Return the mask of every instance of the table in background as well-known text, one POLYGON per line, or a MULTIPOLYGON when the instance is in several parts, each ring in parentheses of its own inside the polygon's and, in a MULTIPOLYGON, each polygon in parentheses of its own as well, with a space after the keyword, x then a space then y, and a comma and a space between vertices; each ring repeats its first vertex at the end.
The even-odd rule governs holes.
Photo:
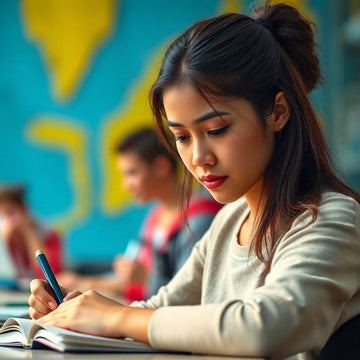
POLYGON ((0 327, 8 317, 28 317, 28 307, 27 303, 30 292, 12 290, 4 289, 0 289, 0 327))
POLYGON ((0 305, 6 305, 10 304, 17 305, 26 305, 30 294, 30 291, 23 291, 4 289, 0 289, 0 305))

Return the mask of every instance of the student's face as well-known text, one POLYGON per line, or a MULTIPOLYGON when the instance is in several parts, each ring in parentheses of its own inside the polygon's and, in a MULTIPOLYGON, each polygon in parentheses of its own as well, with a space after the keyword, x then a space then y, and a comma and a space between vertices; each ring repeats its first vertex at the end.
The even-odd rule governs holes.
POLYGON ((265 130, 261 124, 252 106, 247 100, 239 99, 224 102, 212 102, 213 108, 189 86, 184 85, 170 88, 165 91, 163 100, 169 127, 175 137, 178 151, 185 165, 197 180, 206 187, 217 201, 221 203, 228 203, 236 200, 250 191, 261 188, 263 175, 272 155, 274 144, 274 133, 270 130, 265 130), (222 116, 215 113, 214 109, 222 116))
POLYGON ((135 153, 128 151, 130 152, 125 152, 118 156, 117 161, 117 166, 123 177, 123 184, 125 188, 129 190, 137 201, 141 203, 146 203, 155 199, 157 191, 156 190, 158 186, 156 170, 154 167, 143 160, 135 153))
POLYGON ((11 201, 4 201, 0 203, 0 216, 2 223, 8 227, 14 228, 15 227, 19 224, 26 213, 26 209, 16 203, 15 203, 11 201))

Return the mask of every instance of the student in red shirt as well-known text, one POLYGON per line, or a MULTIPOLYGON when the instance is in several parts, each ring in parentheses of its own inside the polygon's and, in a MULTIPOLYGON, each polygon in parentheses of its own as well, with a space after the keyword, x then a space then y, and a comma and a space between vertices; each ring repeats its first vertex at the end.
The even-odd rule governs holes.
POLYGON ((44 278, 41 270, 35 258, 35 251, 39 249, 43 250, 46 254, 53 271, 58 274, 63 268, 63 259, 62 242, 60 236, 55 230, 48 228, 34 218, 25 202, 25 189, 19 186, 0 187, 0 229, 2 241, 5 241, 10 255, 17 271, 18 280, 24 280, 36 277, 44 278))

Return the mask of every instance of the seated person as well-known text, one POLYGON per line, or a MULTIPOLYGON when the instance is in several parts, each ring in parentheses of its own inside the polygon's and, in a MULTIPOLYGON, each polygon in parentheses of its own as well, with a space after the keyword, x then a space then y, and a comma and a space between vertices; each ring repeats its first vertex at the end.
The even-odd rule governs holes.
MULTIPOLYGON (((176 139, 176 147, 188 171, 209 190, 216 200, 227 204, 217 214, 209 230, 196 244, 188 260, 171 281, 149 300, 124 306, 93 291, 70 293, 64 288, 65 301, 57 308, 49 287, 45 281, 35 280, 31 283, 30 316, 43 324, 113 338, 129 337, 149 344, 156 349, 219 356, 276 359, 317 359, 323 346, 338 328, 360 314, 360 195, 343 183, 333 170, 328 148, 309 95, 321 78, 315 43, 314 24, 290 5, 266 1, 265 5, 254 10, 251 16, 229 13, 198 22, 183 32, 167 49, 158 77, 151 89, 150 102, 158 129, 170 146, 176 139)), ((341 354, 339 359, 360 358, 341 354)))
POLYGON ((117 162, 119 170, 123 175, 124 186, 129 189, 138 202, 144 204, 157 200, 157 204, 149 213, 145 221, 140 238, 140 247, 135 257, 131 258, 123 255, 116 258, 113 265, 116 278, 98 277, 80 277, 73 274, 59 276, 59 282, 65 287, 85 290, 91 288, 122 295, 129 301, 146 298, 156 293, 161 286, 167 284, 187 259, 191 252, 193 246, 209 227, 216 212, 220 209, 221 205, 206 195, 193 195, 188 206, 187 221, 181 209, 180 198, 181 194, 180 187, 181 180, 177 170, 177 162, 173 156, 159 141, 155 130, 149 128, 136 131, 123 139, 117 147, 117 162))
POLYGON ((2 241, 6 243, 8 250, 17 271, 17 276, 19 280, 31 279, 35 277, 45 278, 37 262, 35 255, 36 250, 40 249, 44 251, 54 272, 57 273, 61 271, 63 267, 63 256, 61 239, 58 233, 54 230, 48 228, 38 221, 34 219, 25 201, 25 188, 18 186, 8 186, 4 187, 0 187, 0 229, 2 241))

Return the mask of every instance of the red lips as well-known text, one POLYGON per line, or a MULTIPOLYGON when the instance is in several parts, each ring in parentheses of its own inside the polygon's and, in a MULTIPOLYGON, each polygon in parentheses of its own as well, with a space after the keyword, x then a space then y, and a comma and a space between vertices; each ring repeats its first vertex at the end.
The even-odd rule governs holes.
POLYGON ((204 175, 200 177, 201 182, 210 190, 215 189, 219 187, 225 182, 228 177, 229 176, 224 176, 208 175, 204 175))

